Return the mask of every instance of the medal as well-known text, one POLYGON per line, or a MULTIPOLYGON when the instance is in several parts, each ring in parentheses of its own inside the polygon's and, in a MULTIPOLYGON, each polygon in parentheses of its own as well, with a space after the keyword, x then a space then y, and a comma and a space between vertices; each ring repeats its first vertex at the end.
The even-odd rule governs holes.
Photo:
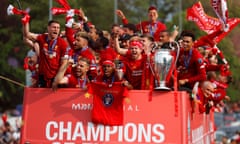
POLYGON ((54 52, 54 49, 57 43, 57 39, 54 39, 52 45, 51 44, 50 39, 49 41, 47 36, 46 39, 48 46, 48 50, 49 58, 52 59, 54 57, 56 57, 56 52, 54 52))
POLYGON ((52 56, 53 55, 55 58, 56 56, 56 52, 53 52, 52 56))

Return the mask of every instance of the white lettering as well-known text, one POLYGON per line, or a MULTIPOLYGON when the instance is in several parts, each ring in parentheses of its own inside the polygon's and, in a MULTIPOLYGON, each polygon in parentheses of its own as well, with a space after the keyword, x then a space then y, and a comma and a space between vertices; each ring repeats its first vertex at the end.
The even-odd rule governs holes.
POLYGON ((155 136, 153 136, 152 139, 154 143, 161 143, 165 141, 165 137, 164 133, 160 132, 164 130, 165 130, 164 126, 160 124, 156 124, 154 125, 153 126, 153 133, 157 135, 155 136))
POLYGON ((46 124, 45 136, 46 134, 46 139, 53 142, 54 141, 63 141, 61 140, 67 141, 70 143, 75 141, 90 142, 109 142, 115 140, 113 141, 123 142, 152 143, 164 143, 165 139, 165 135, 164 133, 165 127, 161 124, 149 124, 151 123, 146 124, 142 123, 138 124, 132 123, 126 123, 125 125, 121 126, 112 126, 94 125, 93 123, 89 122, 85 124, 82 122, 75 122, 77 123, 69 122, 59 122, 51 121, 46 124))
POLYGON ((119 126, 118 139, 119 142, 122 142, 123 140, 123 126, 119 126))
POLYGON ((93 104, 87 103, 82 103, 74 104, 73 102, 72 106, 72 110, 92 110, 93 104))
POLYGON ((110 135, 116 134, 117 133, 117 129, 118 127, 117 126, 113 126, 111 131, 111 127, 110 126, 106 126, 105 131, 106 131, 105 134, 105 141, 110 141, 110 135))
POLYGON ((139 131, 138 135, 139 135, 138 137, 138 141, 140 141, 144 138, 141 137, 144 136, 146 142, 152 142, 150 141, 151 135, 151 130, 150 132, 151 128, 151 124, 147 124, 147 130, 145 129, 144 124, 139 124, 139 131))
POLYGON ((80 140, 84 140, 85 142, 86 138, 84 130, 82 123, 77 123, 73 134, 72 140, 76 140, 78 136, 79 137, 82 139, 80 140))
POLYGON ((129 123, 125 125, 124 133, 124 137, 127 142, 134 142, 136 140, 137 134, 137 130, 136 125, 132 123, 129 123), (132 131, 131 135, 132 134, 131 136, 129 132, 129 131, 132 131))
POLYGON ((51 121, 47 123, 46 128, 45 135, 46 133, 46 138, 49 140, 53 140, 57 139, 58 135, 58 133, 57 132, 53 132, 52 136, 51 134, 51 130, 57 129, 58 127, 58 123, 53 121, 51 121))
POLYGON ((138 105, 124 105, 123 108, 124 111, 134 111, 135 112, 140 111, 138 105))
POLYGON ((63 140, 64 138, 64 133, 66 133, 67 137, 66 139, 68 140, 72 140, 71 139, 72 132, 71 134, 72 131, 71 129, 72 127, 72 122, 67 122, 67 126, 68 127, 64 128, 64 122, 60 122, 59 125, 59 140, 63 140))
POLYGON ((93 123, 88 122, 87 133, 87 140, 90 141, 91 141, 92 136, 93 138, 93 140, 96 141, 98 140, 98 137, 100 141, 104 141, 104 126, 102 125, 97 125, 97 127, 95 128, 93 123))

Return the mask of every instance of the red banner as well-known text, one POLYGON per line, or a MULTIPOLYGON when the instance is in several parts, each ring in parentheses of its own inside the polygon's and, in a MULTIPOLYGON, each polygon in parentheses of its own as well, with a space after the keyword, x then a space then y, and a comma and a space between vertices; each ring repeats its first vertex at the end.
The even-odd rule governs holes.
POLYGON ((218 28, 221 24, 221 21, 220 23, 219 19, 209 16, 205 13, 203 8, 201 2, 196 2, 198 3, 195 3, 192 7, 187 9, 187 20, 195 22, 199 28, 209 34, 214 32, 218 30, 218 28))
POLYGON ((23 126, 21 138, 21 143, 23 144, 27 142, 34 144, 59 144, 100 143, 142 143, 183 144, 190 143, 195 144, 203 142, 211 143, 214 139, 213 134, 213 114, 207 115, 198 113, 196 108, 196 112, 193 116, 189 100, 189 95, 185 92, 167 92, 155 91, 153 92, 152 101, 148 101, 148 97, 149 91, 145 90, 133 90, 129 92, 129 100, 124 103, 124 121, 123 125, 117 126, 107 126, 95 124, 91 122, 91 115, 93 98, 85 91, 77 89, 60 89, 56 92, 54 92, 50 89, 43 89, 25 88, 23 118, 24 123, 23 126))

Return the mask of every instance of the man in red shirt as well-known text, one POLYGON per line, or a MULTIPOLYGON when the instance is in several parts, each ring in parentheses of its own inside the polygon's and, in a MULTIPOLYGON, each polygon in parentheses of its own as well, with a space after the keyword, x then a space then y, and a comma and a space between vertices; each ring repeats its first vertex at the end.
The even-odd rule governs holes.
MULTIPOLYGON (((148 10, 148 14, 149 20, 140 22, 140 23, 136 25, 137 29, 143 33, 144 34, 148 33, 149 34, 154 37, 155 42, 156 41, 159 41, 160 32, 165 30, 167 29, 166 25, 161 22, 156 19, 158 19, 158 15, 157 8, 153 6, 150 6, 148 10)), ((121 10, 117 10, 117 15, 122 18, 123 25, 124 24, 128 24, 128 20, 126 18, 124 14, 121 10)))
POLYGON ((119 73, 114 62, 114 59, 110 56, 112 55, 108 54, 104 57, 102 64, 101 65, 101 74, 97 77, 96 81, 99 82, 103 82, 111 87, 114 82, 121 82, 123 86, 125 86, 129 89, 133 89, 132 85, 124 78, 124 74, 123 73, 119 73))
POLYGON ((193 48, 194 40, 195 42, 195 37, 193 33, 186 30, 182 36, 183 45, 180 51, 179 57, 177 65, 178 75, 178 83, 180 88, 185 87, 183 88, 188 88, 191 92, 191 90, 196 82, 200 82, 206 80, 206 71, 203 59, 203 57, 197 49, 193 48))
POLYGON ((70 74, 67 74, 60 79, 62 80, 58 83, 70 88, 77 88, 86 89, 89 82, 88 76, 87 73, 90 67, 90 60, 84 57, 80 57, 82 58, 79 58, 77 63, 70 74))
POLYGON ((213 96, 215 91, 214 84, 213 86, 212 82, 208 81, 205 81, 200 84, 196 83, 197 85, 195 89, 194 87, 195 91, 194 89, 193 93, 196 94, 196 99, 198 102, 199 112, 202 113, 206 112, 208 114, 210 110, 214 104, 213 100, 211 99, 213 96))
POLYGON ((68 47, 67 43, 63 39, 59 37, 60 29, 60 24, 58 21, 52 20, 48 22, 47 33, 41 34, 36 34, 29 31, 29 22, 28 22, 23 26, 24 32, 24 36, 29 39, 33 41, 37 41, 39 44, 39 82, 38 86, 41 87, 45 87, 50 88, 51 86, 54 90, 57 86, 57 84, 60 80, 58 76, 65 72, 63 68, 67 66, 68 58, 69 58, 68 53, 67 47, 68 47))
POLYGON ((140 40, 140 37, 139 40, 131 40, 129 49, 126 49, 120 48, 118 40, 118 36, 116 36, 115 39, 115 46, 116 50, 120 55, 124 56, 122 59, 124 66, 126 70, 126 78, 130 83, 133 87, 133 89, 142 89, 144 86, 142 84, 147 78, 147 76, 145 80, 144 73, 145 68, 146 70, 147 55, 143 53, 143 45, 140 40))

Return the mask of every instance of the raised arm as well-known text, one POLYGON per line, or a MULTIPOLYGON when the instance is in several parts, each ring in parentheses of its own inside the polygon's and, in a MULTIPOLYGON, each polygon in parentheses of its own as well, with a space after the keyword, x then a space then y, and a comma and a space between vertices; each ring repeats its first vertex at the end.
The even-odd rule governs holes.
POLYGON ((119 36, 120 35, 116 34, 114 36, 114 47, 117 53, 121 55, 126 55, 128 50, 128 49, 121 48, 119 42, 119 36))
POLYGON ((27 14, 21 19, 23 27, 22 29, 23 35, 23 40, 25 44, 29 46, 32 50, 36 52, 37 56, 39 56, 39 45, 36 41, 37 37, 37 34, 36 34, 29 32, 29 26, 30 16, 27 14))
POLYGON ((124 24, 128 24, 128 20, 127 19, 122 11, 118 9, 117 11, 116 9, 116 13, 122 20, 123 25, 124 24))
POLYGON ((23 36, 28 39, 32 41, 36 41, 37 39, 38 34, 37 34, 30 32, 30 25, 29 27, 30 16, 29 15, 25 15, 22 19, 23 29, 23 36))
POLYGON ((170 42, 176 41, 175 40, 179 33, 179 27, 178 26, 174 26, 174 29, 171 33, 170 38, 170 42))

